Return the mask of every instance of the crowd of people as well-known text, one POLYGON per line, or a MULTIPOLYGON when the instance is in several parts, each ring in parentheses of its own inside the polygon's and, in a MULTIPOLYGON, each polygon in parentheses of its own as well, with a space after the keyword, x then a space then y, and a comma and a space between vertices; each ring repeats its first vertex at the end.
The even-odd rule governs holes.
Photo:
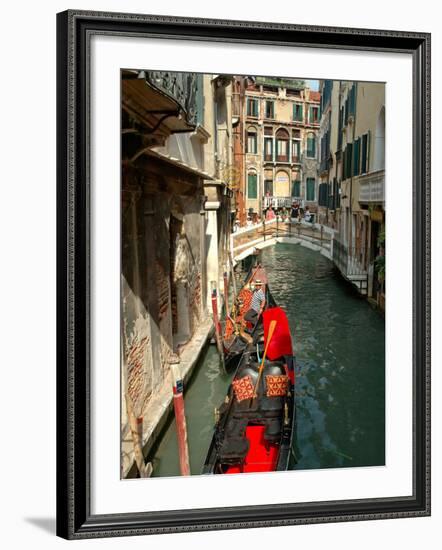
MULTIPOLYGON (((299 203, 293 202, 290 208, 285 207, 274 209, 271 205, 263 211, 263 218, 256 212, 249 213, 246 220, 246 226, 250 226, 262 223, 263 219, 266 221, 271 221, 277 218, 281 222, 297 222, 299 223, 303 220, 309 223, 313 223, 314 219, 314 215, 310 211, 309 207, 302 208, 299 203)), ((240 223, 237 216, 236 216, 233 227, 234 232, 240 227, 240 223)))
POLYGON ((306 206, 304 210, 297 202, 293 202, 290 208, 283 207, 275 211, 272 206, 269 206, 265 212, 265 217, 266 221, 270 221, 277 217, 279 221, 286 222, 301 222, 301 220, 308 222, 313 222, 313 216, 308 206, 306 206))

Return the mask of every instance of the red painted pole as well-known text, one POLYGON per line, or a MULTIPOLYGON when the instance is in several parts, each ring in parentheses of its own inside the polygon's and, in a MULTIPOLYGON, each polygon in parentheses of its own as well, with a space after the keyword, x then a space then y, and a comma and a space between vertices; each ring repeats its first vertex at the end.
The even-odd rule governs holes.
POLYGON ((223 359, 224 357, 222 343, 221 331, 221 327, 218 314, 217 293, 216 287, 216 283, 212 281, 212 306, 213 320, 215 328, 215 335, 217 346, 218 351, 221 358, 223 359))
POLYGON ((174 383, 173 388, 173 400, 176 423, 180 468, 181 475, 185 476, 190 475, 190 467, 186 423, 183 394, 183 381, 181 375, 179 366, 176 363, 171 365, 174 383))

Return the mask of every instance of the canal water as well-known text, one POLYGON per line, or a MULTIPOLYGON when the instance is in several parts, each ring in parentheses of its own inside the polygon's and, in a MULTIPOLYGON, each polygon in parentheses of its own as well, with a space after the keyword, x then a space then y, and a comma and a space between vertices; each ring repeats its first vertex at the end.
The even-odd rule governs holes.
MULTIPOLYGON (((297 245, 278 244, 262 251, 260 259, 267 272, 271 291, 277 303, 285 309, 289 318, 296 356, 296 381, 297 435, 293 450, 297 460, 295 469, 327 468, 383 465, 385 461, 385 330, 384 319, 350 288, 335 270, 331 262, 318 253, 297 245)), ((231 376, 222 372, 215 346, 209 346, 185 391, 185 401, 192 474, 200 474, 213 433, 214 409, 223 401, 231 376)), ((175 425, 172 419, 152 457, 154 477, 179 475, 178 453, 175 425)))

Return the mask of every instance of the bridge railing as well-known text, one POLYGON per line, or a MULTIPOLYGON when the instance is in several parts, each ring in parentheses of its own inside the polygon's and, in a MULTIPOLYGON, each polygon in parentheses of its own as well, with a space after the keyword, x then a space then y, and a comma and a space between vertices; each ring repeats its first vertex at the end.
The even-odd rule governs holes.
POLYGON ((303 220, 298 222, 283 221, 276 218, 269 221, 265 221, 238 229, 231 235, 231 248, 234 256, 248 248, 272 238, 281 238, 285 237, 305 240, 325 248, 331 252, 334 230, 326 226, 319 224, 310 223, 303 220))

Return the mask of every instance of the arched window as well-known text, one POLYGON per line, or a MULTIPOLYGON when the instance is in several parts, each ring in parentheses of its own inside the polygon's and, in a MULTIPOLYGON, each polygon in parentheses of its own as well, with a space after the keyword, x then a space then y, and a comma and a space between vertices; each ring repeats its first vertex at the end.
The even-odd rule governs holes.
POLYGON ((276 162, 288 162, 289 158, 289 134, 287 130, 281 128, 276 131, 276 162))
POLYGON ((374 151, 374 163, 373 170, 381 170, 385 168, 385 107, 382 107, 378 117, 375 134, 374 151))
POLYGON ((252 127, 248 127, 247 132, 247 153, 253 154, 257 154, 257 133, 256 128, 252 127))
POLYGON ((311 158, 315 158, 316 156, 316 138, 315 133, 311 132, 307 134, 307 149, 306 151, 307 157, 311 158))
POLYGON ((281 170, 276 173, 274 188, 274 195, 277 197, 286 197, 290 196, 290 182, 289 175, 284 171, 281 170))
POLYGON ((247 183, 247 197, 250 199, 257 199, 258 197, 257 180, 257 175, 256 171, 250 171, 248 172, 247 183))

